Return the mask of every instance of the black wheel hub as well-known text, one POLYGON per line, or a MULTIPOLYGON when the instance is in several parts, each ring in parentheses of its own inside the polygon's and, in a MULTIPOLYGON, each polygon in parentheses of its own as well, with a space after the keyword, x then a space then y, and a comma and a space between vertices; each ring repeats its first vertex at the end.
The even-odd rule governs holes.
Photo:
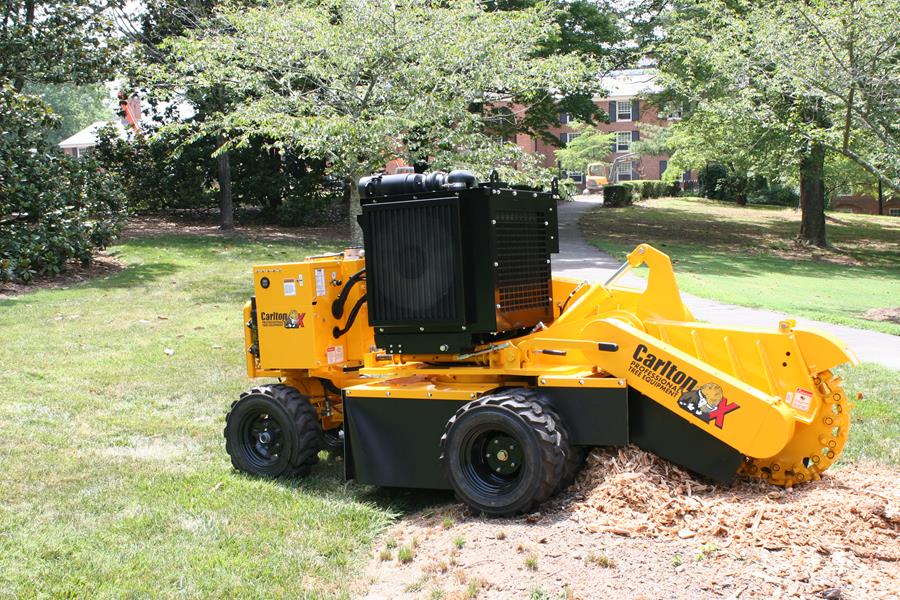
POLYGON ((519 469, 523 461, 521 446, 517 443, 515 439, 507 435, 500 434, 495 436, 487 442, 485 455, 485 461, 487 465, 492 471, 500 474, 506 476, 514 475, 519 469))
POLYGON ((483 493, 490 495, 501 495, 511 490, 516 486, 525 461, 525 456, 520 442, 508 432, 494 429, 481 428, 470 432, 465 441, 460 447, 460 462, 465 476, 473 486, 483 493))
POLYGON ((257 466, 270 465, 278 461, 283 445, 283 433, 280 425, 270 414, 262 412, 248 414, 244 419, 241 427, 243 444, 247 452, 247 458, 257 466))

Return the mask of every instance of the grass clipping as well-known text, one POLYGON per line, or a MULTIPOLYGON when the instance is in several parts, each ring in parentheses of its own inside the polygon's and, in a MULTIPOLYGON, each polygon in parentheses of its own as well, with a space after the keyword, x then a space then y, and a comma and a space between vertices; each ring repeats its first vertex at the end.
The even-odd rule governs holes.
POLYGON ((630 446, 618 449, 596 449, 590 455, 573 488, 575 499, 568 506, 574 517, 590 531, 654 537, 719 538, 727 546, 754 546, 777 550, 800 547, 813 548, 826 555, 839 551, 851 552, 859 557, 890 561, 900 561, 900 486, 896 472, 882 467, 855 467, 828 471, 821 480, 787 490, 759 481, 740 478, 730 485, 718 485, 698 480, 685 471, 648 452, 630 446))

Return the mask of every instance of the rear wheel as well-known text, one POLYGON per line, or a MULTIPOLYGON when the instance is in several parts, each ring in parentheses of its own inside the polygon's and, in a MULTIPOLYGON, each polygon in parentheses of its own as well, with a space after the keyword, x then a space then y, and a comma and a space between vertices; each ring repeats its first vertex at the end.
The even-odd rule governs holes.
POLYGON ((476 510, 493 516, 506 516, 521 513, 546 500, 555 492, 564 474, 567 455, 571 450, 559 416, 550 408, 541 404, 539 393, 529 389, 511 389, 486 396, 463 406, 449 421, 441 441, 441 457, 445 473, 460 500, 476 510))
POLYGON ((323 436, 317 412, 308 399, 294 388, 283 384, 256 387, 242 394, 240 399, 234 403, 227 417, 224 432, 227 451, 235 468, 240 471, 261 477, 291 477, 307 475, 318 460, 318 453, 323 447, 323 436))
POLYGON ((566 457, 563 474, 556 492, 556 494, 566 489, 575 482, 577 475, 585 461, 588 452, 588 448, 581 446, 570 446, 569 451, 566 457))

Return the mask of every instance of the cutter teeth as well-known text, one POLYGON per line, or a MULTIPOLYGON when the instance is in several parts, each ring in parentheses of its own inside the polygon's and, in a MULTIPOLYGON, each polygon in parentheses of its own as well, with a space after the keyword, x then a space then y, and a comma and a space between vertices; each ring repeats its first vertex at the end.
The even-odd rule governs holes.
POLYGON ((824 415, 808 425, 798 423, 794 437, 778 455, 765 459, 748 458, 738 471, 749 476, 765 479, 774 484, 789 488, 796 485, 821 479, 821 475, 840 455, 846 443, 850 420, 849 415, 852 407, 848 402, 839 377, 834 377, 829 370, 817 375, 814 379, 816 394, 822 404, 824 415))

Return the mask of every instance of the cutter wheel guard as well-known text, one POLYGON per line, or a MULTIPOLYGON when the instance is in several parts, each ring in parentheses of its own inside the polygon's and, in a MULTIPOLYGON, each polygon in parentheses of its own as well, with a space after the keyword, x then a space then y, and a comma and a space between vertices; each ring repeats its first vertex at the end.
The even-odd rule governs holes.
POLYGON ((848 438, 850 405, 833 367, 858 360, 840 339, 786 320, 763 329, 696 322, 681 298, 669 257, 646 243, 636 247, 611 279, 602 283, 551 276, 551 256, 559 250, 556 211, 559 191, 505 185, 494 176, 486 183, 465 172, 372 176, 359 181, 364 247, 288 263, 253 267, 254 294, 243 309, 248 377, 274 379, 272 384, 259 384, 235 402, 226 421, 226 447, 236 469, 263 477, 302 476, 311 471, 320 450, 343 454, 346 478, 382 486, 451 489, 471 508, 493 516, 526 512, 572 482, 589 447, 634 444, 703 476, 724 482, 739 473, 788 487, 816 479, 838 458, 848 438), (637 267, 649 268, 645 290, 618 285, 621 275, 637 267))

